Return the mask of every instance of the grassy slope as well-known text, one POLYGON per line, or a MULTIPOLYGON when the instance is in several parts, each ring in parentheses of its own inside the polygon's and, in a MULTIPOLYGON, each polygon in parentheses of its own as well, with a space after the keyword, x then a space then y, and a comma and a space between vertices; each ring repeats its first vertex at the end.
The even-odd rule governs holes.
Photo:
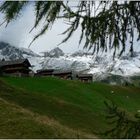
MULTIPOLYGON (((73 138, 77 137, 77 132, 74 130, 62 125, 58 122, 54 120, 49 118, 46 116, 42 116, 38 114, 32 112, 19 106, 12 103, 10 103, 0 98, 0 138, 69 138, 70 135, 73 138)), ((79 136, 82 137, 89 137, 89 134, 83 133, 79 133, 79 136)))
MULTIPOLYGON (((46 116, 60 123, 61 125, 73 130, 73 135, 67 132, 67 135, 63 136, 64 132, 63 131, 59 132, 59 135, 52 130, 48 129, 53 133, 46 135, 51 138, 54 132, 54 137, 68 137, 70 138, 75 137, 79 137, 76 135, 80 135, 80 137, 95 137, 91 134, 96 131, 103 131, 109 127, 106 125, 105 114, 105 106, 103 102, 108 99, 113 101, 120 107, 126 110, 131 114, 136 113, 140 108, 140 88, 128 87, 111 86, 97 83, 86 84, 76 81, 69 81, 53 78, 18 78, 6 77, 1 79, 9 85, 1 84, 0 97, 21 107, 25 109, 29 110, 33 113, 36 113, 42 116, 46 116), (115 93, 111 93, 112 90, 115 93)), ((44 129, 44 135, 38 135, 38 137, 41 136, 45 138, 46 131, 44 129)), ((9 134, 8 138, 11 136, 9 134)), ((26 138, 26 135, 23 137, 26 138)))

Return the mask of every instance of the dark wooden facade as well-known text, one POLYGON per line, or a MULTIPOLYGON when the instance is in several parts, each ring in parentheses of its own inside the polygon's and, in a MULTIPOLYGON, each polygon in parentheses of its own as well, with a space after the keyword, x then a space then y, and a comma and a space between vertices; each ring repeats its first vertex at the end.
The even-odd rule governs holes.
POLYGON ((93 79, 93 75, 91 74, 77 74, 77 76, 76 76, 78 80, 82 81, 83 82, 92 82, 93 79))
POLYGON ((72 79, 72 71, 63 71, 59 72, 55 71, 53 72, 53 76, 65 79, 72 79))
POLYGON ((53 69, 44 69, 40 70, 37 70, 37 71, 36 75, 39 76, 52 76, 54 71, 53 69))
POLYGON ((39 76, 52 76, 61 78, 66 79, 72 79, 72 71, 57 71, 53 69, 40 69, 42 70, 37 70, 36 74, 34 75, 39 76))
POLYGON ((28 76, 30 71, 29 67, 31 67, 31 65, 29 61, 27 60, 29 59, 18 59, 20 60, 8 61, 1 61, 0 64, 0 69, 2 73, 2 74, 7 75, 24 76, 28 76))

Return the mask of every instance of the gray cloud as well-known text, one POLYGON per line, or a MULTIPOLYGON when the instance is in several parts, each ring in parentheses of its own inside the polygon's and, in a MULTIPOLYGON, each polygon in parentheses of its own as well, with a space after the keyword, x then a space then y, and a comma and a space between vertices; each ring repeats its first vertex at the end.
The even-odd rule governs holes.
MULTIPOLYGON (((35 20, 34 11, 33 13, 33 8, 30 4, 24 11, 21 17, 14 21, 12 21, 5 29, 5 25, 2 25, 0 28, 0 41, 4 41, 9 43, 18 47, 23 47, 28 48, 28 46, 32 40, 33 38, 43 26, 43 21, 42 23, 38 28, 34 30, 30 33, 29 32, 33 26, 35 20)), ((62 41, 65 36, 59 34, 61 33, 65 30, 67 26, 63 21, 64 20, 59 20, 53 25, 52 29, 49 29, 45 34, 40 37, 31 45, 31 47, 29 48, 38 53, 41 52, 52 49, 52 48, 57 47, 58 44, 62 41)), ((78 48, 79 34, 80 30, 76 31, 78 32, 75 32, 71 39, 67 42, 59 46, 61 48, 65 51, 63 52, 75 52, 73 51, 80 49, 78 48)), ((0 14, 0 20, 2 23, 3 19, 3 15, 1 14, 0 14)), ((79 48, 82 49, 82 47, 79 48)))

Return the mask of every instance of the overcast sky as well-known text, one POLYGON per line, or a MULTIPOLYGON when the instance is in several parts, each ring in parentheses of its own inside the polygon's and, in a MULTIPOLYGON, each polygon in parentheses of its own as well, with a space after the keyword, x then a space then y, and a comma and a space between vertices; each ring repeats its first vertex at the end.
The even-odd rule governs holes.
MULTIPOLYGON (((23 47, 28 48, 29 45, 33 38, 40 30, 43 24, 38 27, 38 28, 34 30, 30 33, 29 32, 33 26, 34 24, 35 18, 33 8, 31 5, 26 8, 21 16, 17 20, 13 21, 5 28, 5 24, 0 27, 0 41, 4 41, 9 43, 12 45, 19 47, 23 47)), ((41 52, 48 50, 50 50, 54 48, 63 40, 65 36, 63 35, 59 35, 65 30, 67 26, 64 22, 63 20, 59 20, 57 21, 56 21, 52 28, 47 31, 44 35, 40 37, 31 45, 30 49, 38 53, 41 52)), ((63 44, 59 46, 64 52, 73 52, 77 50, 82 49, 82 47, 78 47, 79 36, 80 30, 76 31, 70 40, 63 44)), ((0 22, 1 24, 3 20, 3 16, 0 12, 0 22)))
MULTIPOLYGON (((43 24, 43 23, 36 29, 29 33, 34 24, 35 18, 34 11, 32 5, 29 5, 24 11, 22 15, 17 20, 13 21, 5 28, 5 24, 0 27, 0 41, 4 41, 9 43, 12 45, 19 47, 23 47, 28 48, 29 45, 33 38, 40 30, 43 24)), ((62 41, 65 36, 59 35, 66 29, 67 25, 66 25, 63 20, 60 20, 56 21, 52 28, 53 29, 48 30, 44 35, 40 37, 31 45, 30 49, 36 52, 37 53, 53 49, 54 48, 62 41)), ((81 51, 82 49, 82 45, 78 47, 78 43, 80 34, 80 29, 78 29, 78 31, 74 33, 70 40, 63 44, 59 46, 63 51, 69 53, 69 52, 73 52, 80 49, 81 51)), ((134 45, 136 50, 140 49, 139 49, 140 43, 135 42, 134 45)), ((0 24, 3 20, 3 16, 0 12, 0 24)))

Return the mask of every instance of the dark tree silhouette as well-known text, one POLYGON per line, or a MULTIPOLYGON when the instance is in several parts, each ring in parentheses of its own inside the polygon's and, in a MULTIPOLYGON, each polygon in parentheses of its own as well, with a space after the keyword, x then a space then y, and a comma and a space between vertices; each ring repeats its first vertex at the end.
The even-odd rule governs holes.
POLYGON ((128 114, 125 111, 120 109, 113 103, 110 104, 110 103, 105 102, 106 108, 107 106, 107 111, 108 113, 106 117, 108 120, 109 125, 113 126, 114 127, 109 130, 108 130, 104 133, 103 134, 103 135, 108 136, 112 137, 110 138, 125 139, 133 139, 140 138, 140 114, 136 114, 135 116, 130 118, 129 116, 128 118, 128 114))
MULTIPOLYGON (((134 36, 139 42, 140 36, 140 1, 122 1, 124 2, 116 1, 79 1, 75 2, 75 6, 73 7, 70 1, 35 1, 33 2, 36 19, 34 25, 31 31, 38 26, 42 19, 45 19, 46 22, 44 24, 41 31, 36 35, 31 43, 36 40, 36 39, 47 31, 59 17, 67 20, 69 25, 68 29, 61 34, 66 34, 66 38, 61 42, 63 43, 67 41, 78 28, 80 25, 81 29, 81 33, 79 43, 85 38, 85 43, 83 47, 89 49, 89 50, 93 49, 93 53, 94 52, 98 53, 100 49, 102 51, 114 50, 114 57, 118 49, 119 51, 120 57, 124 51, 125 52, 126 47, 126 43, 127 43, 131 53, 133 56, 133 48, 134 36)), ((7 24, 18 17, 22 13, 22 9, 30 3, 32 3, 28 1, 5 1, 1 2, 0 11, 5 14, 5 18, 4 22, 7 22, 7 24)))

